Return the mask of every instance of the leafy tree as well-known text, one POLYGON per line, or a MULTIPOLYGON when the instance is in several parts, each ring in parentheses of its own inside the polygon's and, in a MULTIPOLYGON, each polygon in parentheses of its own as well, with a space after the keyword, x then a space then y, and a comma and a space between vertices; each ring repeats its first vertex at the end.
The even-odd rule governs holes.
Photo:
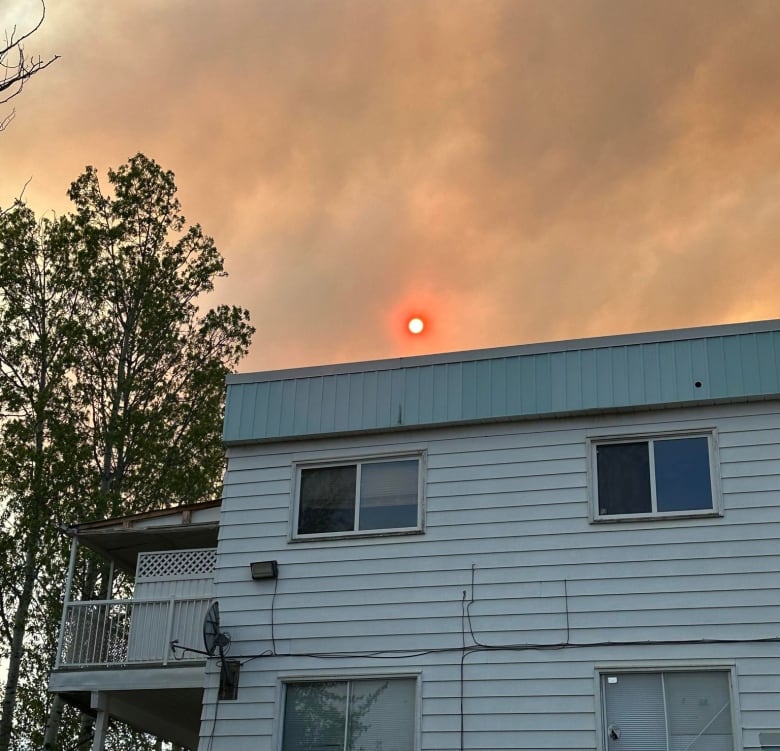
POLYGON ((78 428, 83 442, 92 449, 91 499, 94 510, 101 516, 142 510, 161 505, 211 497, 219 491, 223 458, 220 436, 224 377, 246 352, 253 330, 248 323, 248 312, 238 307, 220 306, 200 314, 197 300, 213 289, 214 279, 225 275, 223 261, 212 240, 196 225, 185 228, 172 174, 140 154, 108 176, 115 195, 104 195, 95 170, 90 167, 71 187, 69 194, 77 210, 64 221, 65 242, 74 254, 73 283, 90 303, 77 312, 80 345, 75 371, 81 418, 78 428))
MULTIPOLYGON (((11 638, 10 665, 0 720, 0 751, 9 749, 16 696, 21 665, 31 666, 22 681, 28 723, 43 729, 45 717, 30 718, 29 708, 41 714, 45 706, 33 696, 44 686, 58 623, 59 601, 45 595, 60 588, 65 565, 62 544, 55 533, 55 523, 111 516, 211 498, 219 491, 223 462, 220 437, 224 378, 247 351, 253 331, 245 310, 227 305, 201 311, 203 296, 212 290, 215 279, 225 274, 220 254, 198 225, 187 226, 176 197, 174 176, 140 153, 108 174, 109 192, 104 191, 96 171, 90 167, 72 184, 69 193, 75 209, 57 221, 37 225, 31 212, 22 205, 0 218, 0 253, 16 261, 0 263, 0 397, 5 415, 0 423, 0 491, 5 502, 0 547, 7 549, 9 565, 2 570, 14 595, 4 596, 1 622, 11 638), (55 328, 42 340, 42 318, 55 328), (48 291, 38 291, 43 266, 48 291), (36 642, 36 658, 23 648, 36 642), (30 468, 13 478, 13 466, 30 468), (37 596, 41 607, 31 609, 30 605, 37 596)), ((81 575, 83 598, 104 595, 99 567, 92 565, 81 575)), ((34 731, 25 730, 29 742, 40 742, 34 731)))
MULTIPOLYGON (((18 34, 16 25, 10 30, 6 30, 4 39, 0 44, 0 105, 6 104, 20 93, 28 80, 36 74, 50 65, 60 57, 55 55, 46 60, 40 57, 28 57, 25 51, 25 43, 43 24, 46 12, 45 1, 41 0, 41 16, 37 23, 31 30, 18 34)), ((16 113, 12 110, 7 116, 0 116, 0 131, 5 130, 16 113)))
POLYGON ((42 584, 59 574, 51 569, 52 556, 59 543, 51 518, 59 514, 73 496, 72 489, 81 463, 73 429, 73 394, 68 375, 73 365, 73 320, 80 296, 63 283, 69 275, 68 264, 54 239, 56 229, 51 222, 37 223, 31 211, 19 205, 0 216, 0 402, 2 406, 2 429, 0 433, 0 497, 4 503, 0 512, 0 545, 6 565, 0 573, 2 584, 0 599, 1 624, 8 668, 0 717, 0 750, 10 746, 12 722, 20 673, 34 653, 26 652, 30 642, 28 628, 31 612, 39 612, 34 599, 42 584))

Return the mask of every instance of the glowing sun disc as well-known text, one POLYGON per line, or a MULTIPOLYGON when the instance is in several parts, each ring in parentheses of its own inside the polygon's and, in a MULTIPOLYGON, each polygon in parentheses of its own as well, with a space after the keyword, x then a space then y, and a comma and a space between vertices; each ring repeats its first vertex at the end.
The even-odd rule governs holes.
POLYGON ((422 319, 416 317, 411 319, 408 323, 408 327, 409 331, 413 334, 419 334, 423 331, 424 327, 424 323, 422 319))

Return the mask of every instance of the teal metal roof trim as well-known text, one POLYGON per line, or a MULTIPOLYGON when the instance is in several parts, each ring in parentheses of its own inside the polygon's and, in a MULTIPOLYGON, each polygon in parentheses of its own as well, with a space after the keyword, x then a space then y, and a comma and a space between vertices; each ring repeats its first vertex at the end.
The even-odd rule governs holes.
POLYGON ((527 345, 497 349, 229 376, 223 439, 227 445, 374 431, 383 431, 479 422, 561 416, 580 413, 667 407, 705 403, 779 398, 780 394, 780 321, 762 322, 527 345))

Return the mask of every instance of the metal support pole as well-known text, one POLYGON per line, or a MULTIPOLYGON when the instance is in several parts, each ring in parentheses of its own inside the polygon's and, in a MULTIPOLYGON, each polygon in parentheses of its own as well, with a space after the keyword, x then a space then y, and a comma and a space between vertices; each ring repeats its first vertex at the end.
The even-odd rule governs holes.
POLYGON ((65 634, 65 628, 70 600, 78 547, 78 540, 75 534, 72 537, 69 564, 65 587, 62 613, 56 658, 55 663, 55 668, 61 667, 63 646, 65 634))
POLYGON ((162 654, 163 658, 162 662, 163 666, 168 664, 169 652, 171 651, 170 644, 172 639, 173 621, 175 602, 175 598, 171 597, 168 604, 167 621, 165 631, 165 641, 162 654))
POLYGON ((97 709, 97 713, 94 728, 92 751, 104 751, 105 747, 105 739, 108 726, 109 715, 107 697, 103 694, 99 692, 93 692, 91 704, 93 708, 97 709))
POLYGON ((109 563, 109 570, 106 591, 106 600, 113 600, 113 587, 115 571, 115 564, 112 559, 109 563))

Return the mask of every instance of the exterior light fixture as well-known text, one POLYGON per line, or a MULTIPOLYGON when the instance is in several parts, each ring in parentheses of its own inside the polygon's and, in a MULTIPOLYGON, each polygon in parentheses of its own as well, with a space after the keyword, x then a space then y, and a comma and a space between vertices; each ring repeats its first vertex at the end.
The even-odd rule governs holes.
POLYGON ((269 561, 265 561, 253 562, 250 564, 251 576, 253 580, 276 579, 278 576, 278 565, 276 560, 269 561))

